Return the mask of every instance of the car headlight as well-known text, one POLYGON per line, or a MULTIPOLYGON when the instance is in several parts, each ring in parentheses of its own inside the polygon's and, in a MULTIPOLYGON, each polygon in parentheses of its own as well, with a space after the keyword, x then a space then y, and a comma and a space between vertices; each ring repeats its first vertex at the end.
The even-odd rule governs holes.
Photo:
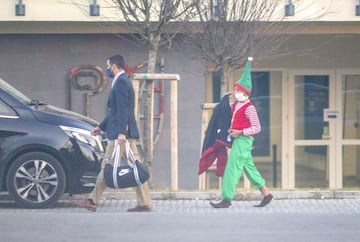
POLYGON ((103 152, 102 139, 102 138, 100 135, 94 136, 91 135, 89 130, 85 130, 83 129, 65 126, 60 125, 60 127, 68 136, 77 140, 80 142, 90 145, 95 148, 103 152))

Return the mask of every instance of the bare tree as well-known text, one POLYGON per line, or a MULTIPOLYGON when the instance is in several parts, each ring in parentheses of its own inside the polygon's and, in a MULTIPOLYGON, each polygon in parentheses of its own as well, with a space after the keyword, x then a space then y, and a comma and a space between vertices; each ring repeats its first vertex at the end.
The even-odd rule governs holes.
MULTIPOLYGON (((194 14, 194 9, 201 0, 108 0, 110 5, 118 10, 119 16, 125 23, 132 39, 134 41, 148 48, 148 73, 156 73, 156 68, 157 56, 159 47, 163 45, 171 45, 172 40, 178 32, 182 24, 188 21, 194 14)), ((153 109, 152 95, 153 91, 153 80, 146 80, 144 83, 144 91, 141 95, 142 105, 144 107, 142 115, 144 118, 144 127, 141 127, 144 153, 144 162, 150 167, 152 166, 153 154, 153 134, 152 130, 153 122, 151 114, 153 109)))
MULTIPOLYGON (((294 23, 284 22, 284 0, 204 0, 201 4, 197 6, 197 13, 199 20, 199 32, 188 35, 186 39, 192 48, 191 51, 214 71, 219 71, 221 74, 221 85, 220 96, 224 95, 229 90, 229 74, 235 70, 240 69, 246 61, 247 57, 252 56, 257 60, 270 58, 276 53, 279 55, 284 53, 279 52, 281 45, 291 37, 286 34, 286 28, 290 28, 294 27, 294 23)), ((317 18, 325 14, 325 10, 315 16, 311 16, 311 18, 317 18)), ((300 0, 290 1, 295 3, 300 0)))
MULTIPOLYGON (((114 29, 119 29, 119 33, 125 33, 115 35, 137 45, 148 48, 147 73, 155 73, 158 60, 158 51, 160 46, 171 46, 172 41, 182 28, 182 25, 189 21, 196 13, 195 8, 202 0, 103 0, 104 8, 108 14, 101 14, 99 17, 103 20, 98 23, 105 26, 111 24, 114 29)), ((139 106, 143 107, 138 116, 143 117, 141 131, 143 154, 144 152, 144 162, 151 169, 153 157, 153 116, 152 118, 154 80, 145 80, 141 85, 140 91, 141 101, 139 106)), ((88 14, 89 2, 82 0, 57 0, 65 4, 72 4, 76 6, 86 15, 88 14)), ((94 5, 97 0, 93 0, 94 5)))

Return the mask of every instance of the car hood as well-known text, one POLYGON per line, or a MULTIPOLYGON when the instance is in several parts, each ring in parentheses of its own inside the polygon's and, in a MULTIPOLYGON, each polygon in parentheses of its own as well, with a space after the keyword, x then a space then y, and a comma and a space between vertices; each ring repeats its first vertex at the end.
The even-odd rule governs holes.
POLYGON ((35 108, 33 112, 35 117, 39 120, 43 122, 59 125, 65 125, 74 127, 91 129, 93 127, 98 125, 100 123, 95 120, 80 114, 67 110, 50 105, 39 105, 39 106, 35 108), (79 122, 79 120, 81 121, 83 122, 79 122))

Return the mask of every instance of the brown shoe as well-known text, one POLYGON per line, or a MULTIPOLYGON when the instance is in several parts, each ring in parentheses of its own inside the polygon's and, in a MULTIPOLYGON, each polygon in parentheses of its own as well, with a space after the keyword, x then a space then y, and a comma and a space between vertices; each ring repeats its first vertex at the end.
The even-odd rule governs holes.
POLYGON ((148 212, 152 211, 152 208, 147 205, 142 206, 138 205, 132 208, 127 209, 128 212, 148 212))
POLYGON ((85 208, 89 210, 90 211, 96 212, 96 204, 90 199, 80 199, 82 200, 77 200, 72 202, 72 204, 78 207, 85 208))
POLYGON ((232 206, 231 201, 226 199, 223 199, 221 202, 217 203, 210 202, 211 205, 215 208, 228 208, 232 206))

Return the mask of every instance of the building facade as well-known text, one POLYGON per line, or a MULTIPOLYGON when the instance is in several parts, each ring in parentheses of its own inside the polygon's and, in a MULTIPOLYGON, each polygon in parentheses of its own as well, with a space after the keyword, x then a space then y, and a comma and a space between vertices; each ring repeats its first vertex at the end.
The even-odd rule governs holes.
MULTIPOLYGON (((277 56, 260 64, 254 60, 253 71, 253 92, 252 97, 260 115, 263 131, 255 140, 254 158, 270 186, 286 189, 305 188, 339 189, 344 188, 357 188, 360 182, 360 52, 358 47, 360 42, 360 17, 357 8, 360 3, 354 0, 339 1, 317 1, 307 8, 297 12, 301 7, 295 6, 294 15, 285 17, 285 22, 294 23, 303 21, 305 15, 310 16, 331 2, 331 12, 315 20, 309 20, 299 28, 295 28, 287 33, 290 37, 283 46, 291 55, 277 56)), ((4 0, 0 4, 0 77, 34 99, 86 114, 99 121, 103 118, 109 89, 108 83, 87 99, 86 91, 76 90, 69 79, 70 69, 80 65, 94 65, 105 69, 105 58, 116 53, 122 54, 130 66, 147 60, 147 50, 129 42, 121 36, 124 31, 106 1, 70 0, 48 0, 28 1, 4 0), (98 9, 90 6, 94 4, 99 6, 99 16, 95 16, 98 9)), ((189 57, 179 44, 159 50, 159 56, 164 58, 165 72, 179 74, 181 79, 178 84, 179 92, 178 122, 179 166, 179 189, 198 189, 198 176, 197 172, 202 140, 201 126, 203 122, 201 104, 218 102, 216 75, 204 75, 209 71, 198 61, 189 57)), ((165 84, 164 104, 164 125, 155 150, 153 165, 153 188, 170 188, 170 161, 168 104, 170 99, 166 92, 170 88, 165 84)), ((291 1, 279 1, 279 8, 285 8, 291 1)), ((240 71, 232 74, 235 82, 240 75, 240 71)), ((90 81, 89 85, 97 85, 90 81)))

